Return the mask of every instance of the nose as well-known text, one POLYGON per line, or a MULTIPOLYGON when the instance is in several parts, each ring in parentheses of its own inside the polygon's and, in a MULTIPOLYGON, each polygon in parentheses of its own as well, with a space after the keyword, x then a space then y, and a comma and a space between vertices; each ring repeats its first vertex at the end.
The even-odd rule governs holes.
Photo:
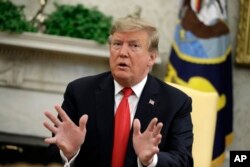
POLYGON ((118 54, 122 57, 127 57, 128 55, 128 46, 125 44, 124 43, 120 49, 120 53, 118 54))

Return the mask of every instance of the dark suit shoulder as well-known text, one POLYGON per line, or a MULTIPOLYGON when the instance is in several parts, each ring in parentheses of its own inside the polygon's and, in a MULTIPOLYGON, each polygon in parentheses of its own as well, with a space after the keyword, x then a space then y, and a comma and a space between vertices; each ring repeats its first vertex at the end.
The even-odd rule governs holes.
POLYGON ((99 82, 104 79, 108 77, 111 77, 111 72, 103 72, 105 73, 101 73, 96 75, 87 76, 79 78, 76 79, 70 82, 69 85, 71 84, 74 85, 80 85, 78 84, 83 85, 81 84, 87 85, 93 83, 95 83, 99 81, 99 82))
POLYGON ((167 88, 168 86, 168 90, 172 92, 174 93, 172 94, 177 94, 175 95, 180 96, 184 98, 188 98, 189 97, 186 93, 181 90, 170 85, 166 83, 165 82, 166 86, 167 88))
POLYGON ((156 89, 156 90, 160 92, 160 94, 164 96, 164 95, 169 97, 170 96, 172 98, 183 98, 185 99, 189 97, 187 94, 180 90, 174 87, 159 79, 151 76, 150 77, 152 81, 152 82, 156 82, 151 84, 154 85, 158 85, 156 89))
POLYGON ((150 89, 152 90, 149 90, 158 96, 159 106, 163 111, 167 108, 168 111, 173 111, 172 113, 178 112, 182 107, 187 106, 191 107, 192 100, 187 94, 180 90, 158 79, 153 77, 149 77, 149 83, 147 87, 147 90, 150 89))
POLYGON ((79 78, 70 82, 67 86, 64 95, 64 99, 69 99, 77 105, 79 103, 77 102, 82 103, 83 99, 86 103, 89 103, 89 101, 93 100, 94 96, 95 96, 95 92, 101 89, 102 89, 103 85, 107 86, 107 85, 112 88, 113 80, 113 78, 110 72, 107 72, 96 75, 79 78))
POLYGON ((110 89, 112 89, 113 80, 112 76, 110 72, 107 72, 96 75, 79 78, 70 82, 67 87, 65 92, 64 93, 64 98, 63 105, 62 105, 65 111, 67 111, 67 114, 70 115, 71 119, 78 123, 78 116, 83 114, 83 110, 86 114, 88 111, 92 111, 95 106, 96 95, 99 90, 101 90, 103 85, 111 87, 110 89))
POLYGON ((100 85, 100 84, 106 80, 113 80, 111 73, 112 72, 103 72, 105 73, 101 73, 96 75, 89 76, 78 78, 70 82, 69 83, 67 87, 68 87, 84 90, 89 90, 95 88, 100 85))

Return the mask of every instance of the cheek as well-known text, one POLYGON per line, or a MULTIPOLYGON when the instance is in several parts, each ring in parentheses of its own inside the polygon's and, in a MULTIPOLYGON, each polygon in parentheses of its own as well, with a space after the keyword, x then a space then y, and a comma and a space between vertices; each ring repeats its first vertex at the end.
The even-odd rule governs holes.
POLYGON ((109 61, 109 65, 111 69, 114 69, 117 61, 117 56, 113 54, 110 54, 109 61))
POLYGON ((110 51, 110 57, 111 59, 115 59, 119 56, 116 55, 118 55, 117 51, 111 50, 110 51))
POLYGON ((134 61, 138 67, 139 68, 140 67, 144 67, 149 66, 152 62, 150 58, 151 57, 145 57, 145 55, 139 55, 141 56, 137 56, 136 59, 135 61, 134 59, 134 61))
POLYGON ((109 62, 111 69, 114 65, 114 60, 113 56, 110 56, 109 58, 109 62))
POLYGON ((110 58, 108 59, 113 60, 114 60, 116 56, 114 55, 116 55, 114 51, 110 51, 110 58))

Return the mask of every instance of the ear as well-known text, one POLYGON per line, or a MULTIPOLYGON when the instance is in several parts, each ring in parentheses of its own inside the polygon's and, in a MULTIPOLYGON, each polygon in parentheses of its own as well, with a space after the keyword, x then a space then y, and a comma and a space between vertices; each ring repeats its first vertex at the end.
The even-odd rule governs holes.
POLYGON ((157 53, 155 52, 150 52, 148 65, 151 66, 153 66, 155 63, 157 57, 157 53))

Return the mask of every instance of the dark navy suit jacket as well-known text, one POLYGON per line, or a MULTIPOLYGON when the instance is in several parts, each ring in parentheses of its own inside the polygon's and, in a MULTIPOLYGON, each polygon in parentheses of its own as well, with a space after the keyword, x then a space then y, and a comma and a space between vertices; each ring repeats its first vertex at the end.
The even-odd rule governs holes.
MULTIPOLYGON (((62 106, 72 120, 78 125, 79 119, 83 114, 87 114, 89 117, 87 124, 87 132, 85 141, 78 156, 75 161, 75 167, 110 167, 111 163, 114 128, 114 83, 113 78, 110 72, 106 72, 95 76, 91 76, 78 79, 70 83, 69 84, 64 95, 64 100, 62 106)), ((159 146, 160 150, 158 154, 158 160, 157 167, 193 167, 192 151, 193 135, 191 117, 191 98, 182 92, 149 75, 147 81, 140 98, 136 112, 135 117, 139 119, 141 123, 141 131, 145 130, 151 120, 155 117, 164 125, 161 132, 162 136, 162 140, 159 146)), ((137 167, 137 157, 133 148, 132 139, 133 128, 131 128, 125 163, 125 167, 137 167)), ((55 145, 51 145, 50 153, 55 154, 59 157, 58 150, 55 145)))

